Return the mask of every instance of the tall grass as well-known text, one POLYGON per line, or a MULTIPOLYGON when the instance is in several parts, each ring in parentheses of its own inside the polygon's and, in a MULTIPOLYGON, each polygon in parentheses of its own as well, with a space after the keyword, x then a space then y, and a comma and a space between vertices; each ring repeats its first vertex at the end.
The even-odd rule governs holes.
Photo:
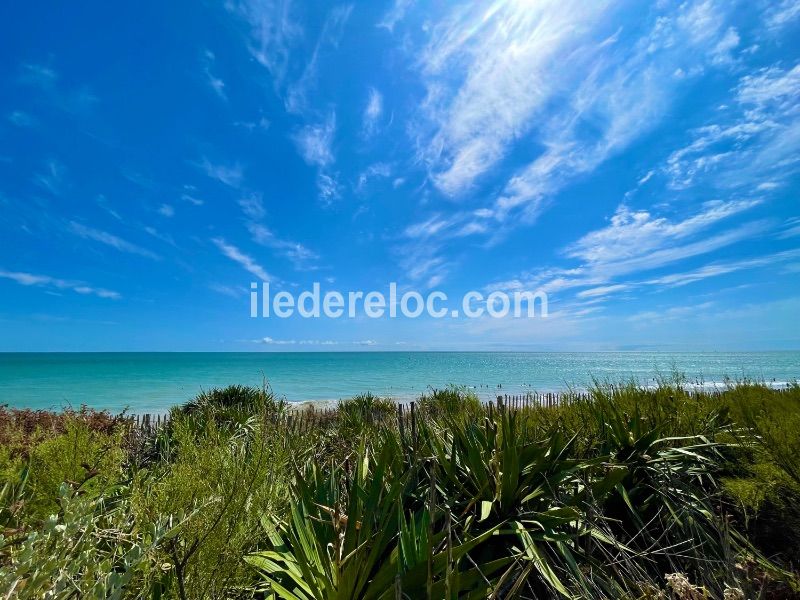
POLYGON ((789 597, 800 592, 794 571, 799 550, 800 387, 778 393, 754 382, 741 382, 723 393, 691 393, 677 380, 664 381, 655 389, 597 383, 589 398, 578 397, 552 408, 487 406, 462 389, 431 390, 417 402, 412 421, 393 401, 366 394, 343 402, 329 419, 302 418, 264 388, 234 387, 206 392, 173 412, 169 425, 157 431, 132 431, 121 422, 110 430, 92 427, 77 417, 56 429, 26 425, 24 436, 6 425, 5 438, 25 441, 7 445, 0 471, 0 592, 10 597, 347 598, 700 598, 789 597))

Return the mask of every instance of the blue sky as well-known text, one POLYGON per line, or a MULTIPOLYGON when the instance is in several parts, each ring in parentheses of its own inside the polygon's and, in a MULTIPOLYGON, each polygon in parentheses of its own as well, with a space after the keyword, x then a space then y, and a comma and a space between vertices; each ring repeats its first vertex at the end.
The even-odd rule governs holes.
POLYGON ((577 1, 417 2, 410 0, 342 4, 230 0, 225 2, 3 3, 0 20, 0 350, 114 350, 713 349, 800 348, 800 1, 581 2, 577 1), (551 301, 548 319, 250 319, 248 291, 254 278, 268 278, 273 288, 299 292, 318 280, 327 290, 384 290, 392 280, 405 289, 441 289, 454 298, 469 290, 545 289, 551 301))

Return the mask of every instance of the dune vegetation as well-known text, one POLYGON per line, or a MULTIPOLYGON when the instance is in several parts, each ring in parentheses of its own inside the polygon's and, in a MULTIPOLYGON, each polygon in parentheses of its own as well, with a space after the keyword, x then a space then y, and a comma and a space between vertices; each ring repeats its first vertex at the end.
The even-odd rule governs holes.
POLYGON ((264 389, 237 386, 208 392, 173 410, 169 422, 160 428, 133 428, 130 418, 89 411, 50 413, 0 408, 0 598, 263 598, 304 599, 495 598, 636 598, 725 599, 800 597, 800 385, 779 392, 756 382, 735 383, 722 393, 691 393, 677 378, 653 388, 603 384, 556 407, 486 405, 461 389, 432 390, 416 402, 413 420, 392 401, 368 394, 344 401, 326 419, 311 419, 264 389))

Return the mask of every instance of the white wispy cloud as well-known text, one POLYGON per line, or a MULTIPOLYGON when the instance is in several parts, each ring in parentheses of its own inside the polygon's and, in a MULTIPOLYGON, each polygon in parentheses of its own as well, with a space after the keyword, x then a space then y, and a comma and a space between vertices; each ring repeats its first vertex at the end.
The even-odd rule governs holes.
POLYGON ((318 75, 318 64, 323 48, 328 46, 337 48, 353 8, 352 4, 337 6, 330 10, 323 24, 312 53, 305 66, 300 77, 296 80, 291 82, 287 87, 284 103, 287 112, 297 114, 307 113, 309 109, 309 96, 316 86, 318 75))
POLYGON ((336 175, 320 172, 317 177, 317 186, 320 198, 325 205, 329 204, 340 197, 342 188, 341 184, 339 183, 336 175))
POLYGON ((774 66, 760 69, 742 77, 733 92, 735 102, 724 111, 724 119, 709 123, 691 132, 692 139, 689 144, 673 152, 669 157, 664 168, 673 189, 685 189, 705 180, 718 187, 733 188, 743 186, 761 190, 778 188, 780 183, 800 169, 800 105, 797 101, 800 91, 800 63, 790 69, 774 66))
POLYGON ((247 292, 247 290, 243 288, 239 288, 217 283, 213 283, 209 285, 209 289, 223 295, 233 298, 240 298, 244 296, 247 292))
POLYGON ((301 156, 307 164, 323 168, 332 164, 336 159, 332 148, 336 129, 336 112, 331 112, 325 121, 321 123, 305 125, 293 135, 293 140, 301 156))
POLYGON ((23 272, 19 272, 0 270, 0 278, 12 280, 21 285, 28 286, 49 287, 63 290, 66 289, 82 295, 93 295, 101 298, 112 299, 120 299, 122 295, 117 292, 103 288, 93 287, 79 281, 66 280, 45 275, 34 274, 23 272))
POLYGON ((21 68, 21 74, 20 78, 22 82, 45 89, 52 89, 56 84, 58 80, 58 75, 52 67, 34 63, 24 63, 21 68))
POLYGON ((60 161, 53 159, 46 160, 45 169, 35 174, 33 179, 36 184, 45 189, 55 196, 61 193, 64 180, 67 170, 65 166, 60 161))
POLYGON ((38 88, 47 98, 49 103, 59 109, 73 114, 86 113, 97 103, 98 99, 87 86, 68 87, 61 84, 58 73, 51 66, 33 63, 23 63, 21 69, 20 82, 38 88))
POLYGON ((227 9, 248 25, 249 48, 252 55, 270 74, 275 92, 283 98, 285 109, 290 113, 308 116, 313 111, 309 101, 317 84, 320 56, 326 48, 337 48, 353 8, 353 4, 342 4, 334 6, 328 11, 322 25, 315 28, 319 33, 309 53, 306 42, 310 32, 305 30, 297 20, 291 0, 229 0, 226 4, 227 9))
POLYGON ((391 32, 393 32, 395 26, 398 22, 402 21, 409 9, 415 2, 415 0, 394 0, 393 4, 376 25, 378 27, 384 28, 391 32))
POLYGON ((656 252, 666 249, 677 248, 679 244, 722 220, 760 204, 759 200, 724 201, 707 202, 698 213, 682 220, 674 221, 662 216, 655 216, 646 210, 632 210, 624 204, 618 207, 608 226, 585 235, 567 248, 566 256, 583 260, 588 263, 607 264, 624 262, 644 256, 651 256, 656 252))
POLYGON ((432 38, 418 60, 429 91, 423 109, 428 124, 415 128, 420 157, 428 164, 431 180, 440 191, 455 198, 466 197, 485 173, 496 173, 499 164, 518 147, 541 147, 538 156, 522 167, 514 167, 501 191, 481 212, 462 213, 459 233, 499 235, 497 224, 531 223, 562 189, 590 173, 656 127, 691 81, 712 66, 722 67, 738 46, 738 33, 726 23, 727 6, 709 0, 669 5, 663 2, 637 22, 628 23, 631 14, 621 2, 576 3, 548 1, 531 4, 498 0, 482 11, 460 6, 430 29, 432 38))
POLYGON ((392 176, 392 167, 389 163, 379 162, 371 165, 359 174, 356 186, 356 191, 363 192, 370 180, 381 178, 388 178, 392 176))
POLYGON ((206 50, 203 54, 203 69, 206 80, 208 84, 218 97, 227 101, 226 85, 224 81, 213 73, 213 70, 216 60, 215 54, 209 50, 206 50))
POLYGON ((292 2, 288 0, 229 0, 225 5, 228 10, 242 19, 249 26, 249 49, 252 56, 268 70, 277 86, 283 83, 289 65, 291 45, 302 37, 303 29, 294 19, 292 13, 292 2))
POLYGON ((271 125, 271 121, 262 115, 257 120, 235 121, 234 125, 245 129, 250 132, 253 132, 258 130, 263 131, 267 131, 271 125))
POLYGON ((717 43, 711 51, 712 59, 712 63, 717 64, 724 64, 733 62, 734 58, 732 55, 733 50, 739 46, 741 40, 737 31, 734 27, 729 27, 724 35, 717 43))
POLYGON ((239 199, 239 204, 245 216, 249 219, 257 221, 265 217, 266 213, 266 209, 264 207, 262 197, 260 193, 251 192, 239 199))
POLYGON ((785 239, 800 236, 800 218, 794 217, 787 220, 784 225, 784 229, 777 235, 781 239, 785 239))
POLYGON ((143 226, 142 229, 149 235, 159 240, 172 246, 177 248, 177 245, 172 236, 157 229, 151 226, 143 226))
POLYGON ((189 203, 195 206, 201 206, 205 204, 204 200, 197 197, 197 190, 195 186, 186 184, 182 187, 184 191, 181 196, 181 200, 189 203))
POLYGON ((326 120, 320 123, 305 125, 295 132, 292 138, 300 155, 307 164, 317 167, 317 183, 320 199, 327 204, 340 197, 341 189, 337 175, 331 172, 330 168, 336 160, 333 146, 336 129, 336 113, 332 110, 326 120))
POLYGON ((243 252, 235 246, 226 242, 223 238, 214 238, 210 241, 229 259, 237 263, 247 271, 257 278, 262 281, 271 281, 272 278, 263 267, 256 262, 253 258, 243 252))
POLYGON ((692 305, 673 306, 658 310, 649 310, 636 313, 629 316, 627 320, 634 322, 643 322, 648 323, 661 322, 675 320, 684 320, 691 317, 699 317, 708 312, 708 310, 714 307, 714 303, 710 301, 692 305))
POLYGON ((318 119, 319 112, 311 106, 312 93, 317 85, 319 65, 323 51, 330 48, 337 49, 353 9, 354 4, 342 4, 335 6, 328 11, 310 54, 304 54, 298 43, 306 33, 292 15, 292 6, 290 1, 250 0, 237 1, 233 0, 227 4, 229 10, 243 18, 250 26, 250 49, 252 54, 271 74, 276 93, 283 98, 286 112, 304 116, 307 124, 297 129, 291 137, 304 161, 317 168, 317 186, 320 198, 325 205, 340 197, 342 187, 338 180, 338 174, 331 171, 330 167, 335 161, 333 146, 336 127, 336 110, 330 110, 326 119, 320 123, 318 119), (299 76, 296 68, 302 65, 299 76))
MULTIPOLYGON (((751 239, 766 232, 770 224, 763 221, 752 221, 708 235, 708 230, 729 218, 745 212, 759 204, 758 200, 724 201, 706 202, 699 211, 682 219, 671 219, 643 210, 634 211, 624 205, 620 206, 605 227, 589 232, 565 248, 564 255, 579 261, 576 266, 562 268, 550 267, 523 274, 514 279, 494 284, 492 289, 540 289, 552 293, 581 288, 588 288, 576 296, 583 299, 600 297, 612 292, 629 290, 640 286, 640 281, 618 282, 619 278, 656 270, 692 257, 701 256, 742 241, 751 239)), ((658 283, 656 277, 647 283, 658 283)), ((661 284, 668 285, 668 280, 661 280, 661 284)))
POLYGON ((113 207, 111 205, 105 195, 101 194, 96 197, 96 202, 99 207, 105 212, 116 220, 122 223, 123 219, 121 214, 113 207))
POLYGON ((482 218, 480 209, 477 211, 459 211, 449 214, 438 212, 423 220, 408 225, 401 234, 402 240, 394 249, 395 255, 399 257, 400 266, 405 270, 407 276, 414 281, 426 280, 429 288, 440 284, 456 264, 451 258, 445 258, 448 241, 480 233, 487 233, 488 221, 479 222, 474 219, 482 218))
POLYGON ((72 233, 82 238, 100 243, 113 248, 119 251, 144 257, 155 260, 159 260, 160 256, 149 250, 127 241, 111 233, 89 227, 75 221, 70 221, 68 225, 68 230, 72 233))
POLYGON ((173 217, 175 213, 175 210, 173 206, 168 204, 161 204, 157 211, 160 215, 168 218, 173 217))
POLYGON ((302 244, 277 237, 272 230, 262 224, 256 223, 248 223, 248 229, 254 242, 274 250, 280 255, 291 261, 296 269, 303 270, 307 270, 313 268, 313 263, 319 258, 318 254, 308 248, 302 244))
POLYGON ((615 284, 611 285, 601 286, 587 289, 577 293, 575 297, 582 298, 592 298, 605 296, 613 293, 630 290, 632 286, 629 284, 615 284))
POLYGON ((771 30, 778 30, 800 18, 800 1, 796 0, 780 0, 780 1, 766 3, 765 20, 767 27, 771 30))
POLYGON ((356 345, 359 346, 373 346, 378 343, 374 340, 369 339, 343 342, 344 341, 312 339, 277 339, 270 337, 265 337, 251 341, 255 343, 269 345, 289 345, 312 346, 356 345))
POLYGON ((623 51, 617 35, 604 39, 593 48, 584 48, 574 57, 579 63, 578 70, 586 69, 586 77, 577 87, 564 107, 546 121, 540 129, 545 150, 541 156, 512 176, 494 206, 495 217, 502 221, 521 211, 524 218, 531 220, 537 216, 548 200, 578 177, 586 175, 648 133, 668 114, 668 109, 690 80, 701 74, 705 67, 723 62, 720 56, 731 50, 730 31, 725 28, 726 9, 710 1, 680 4, 675 10, 656 17, 646 32, 623 51))
POLYGON ((440 251, 442 247, 438 241, 421 238, 398 246, 394 250, 401 268, 412 282, 424 284, 429 288, 435 287, 443 282, 454 266, 453 261, 444 257, 440 251))
POLYGON ((13 124, 19 127, 26 127, 30 128, 35 127, 39 124, 37 119, 25 111, 19 110, 14 110, 7 115, 8 120, 13 124))
POLYGON ((276 253, 292 262, 295 268, 299 270, 307 270, 315 268, 313 264, 319 257, 316 253, 299 243, 280 238, 269 228, 260 221, 266 217, 266 213, 261 194, 251 193, 240 199, 239 204, 247 220, 246 225, 252 240, 260 245, 273 249, 276 253))
POLYGON ((800 257, 800 249, 795 249, 753 258, 733 261, 715 262, 687 272, 674 273, 646 281, 645 283, 651 285, 678 287, 701 281, 708 278, 715 277, 749 269, 765 267, 779 264, 800 257))
POLYGON ((428 82, 427 112, 434 128, 433 137, 421 139, 423 157, 431 164, 433 182, 447 195, 456 195, 468 189, 477 178, 486 172, 506 154, 509 145, 526 133, 537 110, 545 105, 553 91, 559 59, 574 52, 608 8, 609 2, 544 2, 533 4, 496 1, 480 12, 467 5, 457 7, 432 30, 433 36, 420 58, 422 71, 428 82), (455 86, 451 84, 454 74, 460 75, 455 86))
POLYGON ((239 163, 231 164, 220 164, 211 162, 208 158, 204 157, 197 165, 204 170, 207 176, 220 182, 230 187, 237 188, 241 186, 244 176, 243 168, 239 163))
POLYGON ((369 90, 368 100, 364 110, 362 121, 362 133, 367 138, 372 137, 377 132, 380 120, 383 114, 383 96, 376 88, 372 87, 369 90))

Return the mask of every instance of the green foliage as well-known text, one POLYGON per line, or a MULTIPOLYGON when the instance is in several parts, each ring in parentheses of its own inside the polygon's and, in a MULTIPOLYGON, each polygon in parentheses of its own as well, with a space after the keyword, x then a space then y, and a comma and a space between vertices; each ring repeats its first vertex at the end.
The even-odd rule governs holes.
POLYGON ((267 389, 237 386, 207 392, 172 412, 169 425, 156 431, 132 431, 113 418, 4 412, 0 418, 0 504, 0 590, 15 597, 332 598, 533 598, 550 597, 621 598, 668 597, 678 589, 710 597, 789 597, 800 590, 797 577, 788 572, 800 550, 800 435, 800 387, 779 393, 755 382, 740 382, 721 393, 695 393, 676 376, 650 388, 598 383, 587 397, 577 395, 557 407, 487 407, 465 389, 433 390, 419 399, 413 425, 407 410, 401 423, 396 402, 366 394, 341 402, 332 414, 292 412, 267 389))
POLYGON ((369 392, 342 401, 337 405, 337 416, 338 424, 341 429, 348 430, 358 429, 366 425, 383 425, 390 424, 395 417, 397 410, 397 403, 391 399, 378 397, 369 392))
POLYGON ((266 416, 273 416, 284 412, 287 406, 286 402, 276 398, 270 389, 266 385, 261 388, 252 386, 233 385, 223 388, 215 388, 200 393, 191 401, 172 411, 173 418, 183 416, 191 416, 201 431, 206 421, 213 420, 219 423, 229 423, 234 428, 245 425, 253 415, 266 416))
POLYGON ((432 417, 456 416, 474 417, 482 412, 482 407, 480 401, 474 392, 465 388, 453 386, 442 389, 433 389, 420 397, 418 404, 421 414, 432 417))
POLYGON ((248 556, 247 561, 262 572, 268 585, 265 589, 285 599, 312 598, 321 600, 358 598, 371 599, 395 597, 396 588, 408 597, 448 597, 458 593, 455 581, 461 581, 472 594, 487 589, 485 578, 510 561, 502 560, 486 565, 458 570, 458 563, 468 552, 485 543, 499 528, 495 527, 460 543, 439 547, 447 532, 441 532, 441 514, 431 503, 415 511, 407 508, 408 501, 414 499, 410 484, 415 473, 398 465, 399 448, 387 442, 378 456, 362 446, 352 472, 336 468, 326 474, 312 462, 294 482, 295 501, 288 522, 264 520, 264 526, 268 533, 270 549, 248 556))
POLYGON ((800 488, 800 412, 800 386, 796 383, 784 394, 770 394, 765 386, 755 384, 737 385, 729 391, 730 403, 735 416, 742 424, 756 434, 755 439, 772 461, 800 488))
MULTIPOLYGON (((714 509, 718 495, 715 478, 729 443, 711 441, 707 435, 663 436, 673 425, 666 411, 646 416, 636 409, 628 416, 612 395, 597 398, 586 426, 592 428, 593 448, 580 450, 577 432, 570 434, 557 424, 542 438, 528 416, 509 409, 497 410, 478 423, 450 413, 437 420, 422 422, 410 452, 403 452, 392 430, 362 446, 344 467, 313 461, 294 479, 292 512, 287 520, 265 517, 268 549, 247 558, 264 576, 265 588, 283 598, 334 598, 391 597, 399 590, 411 597, 463 597, 478 584, 501 597, 520 593, 525 597, 637 597, 644 583, 656 589, 664 573, 690 572, 706 589, 722 592, 727 586, 748 587, 732 566, 738 556, 748 555, 768 566, 714 509)), ((710 436, 731 436, 725 411, 709 408, 703 427, 710 436)))
POLYGON ((171 461, 155 465, 135 478, 134 509, 140 522, 151 522, 163 515, 186 516, 185 523, 170 540, 160 546, 159 553, 162 562, 169 565, 166 589, 182 598, 220 597, 228 590, 242 587, 250 580, 242 560, 243 555, 257 547, 264 537, 260 532, 259 519, 264 512, 273 513, 284 509, 280 500, 285 498, 289 459, 294 454, 291 445, 279 443, 290 439, 276 431, 274 423, 262 415, 262 419, 252 418, 233 429, 230 423, 218 423, 213 419, 203 419, 200 425, 194 416, 178 417, 173 421, 171 435, 175 450, 170 456, 171 461))
POLYGON ((31 450, 29 460, 28 495, 26 512, 32 519, 43 520, 58 510, 59 489, 64 481, 88 494, 94 495, 107 486, 121 479, 124 454, 120 446, 120 435, 101 433, 93 430, 84 422, 76 420, 67 424, 65 433, 44 440, 31 450))
POLYGON ((0 533, 7 534, 16 532, 20 526, 23 513, 25 496, 28 479, 29 469, 27 465, 21 465, 14 471, 8 469, 3 475, 0 491, 0 533))
POLYGON ((142 575, 151 569, 155 548, 169 538, 174 530, 165 519, 141 526, 136 523, 128 504, 127 491, 124 487, 108 490, 108 494, 94 497, 76 493, 65 483, 60 488, 57 498, 59 510, 45 520, 41 528, 22 536, 0 537, 0 593, 6 598, 30 599, 51 598, 76 598, 115 599, 128 597, 134 589, 143 592, 142 575))

